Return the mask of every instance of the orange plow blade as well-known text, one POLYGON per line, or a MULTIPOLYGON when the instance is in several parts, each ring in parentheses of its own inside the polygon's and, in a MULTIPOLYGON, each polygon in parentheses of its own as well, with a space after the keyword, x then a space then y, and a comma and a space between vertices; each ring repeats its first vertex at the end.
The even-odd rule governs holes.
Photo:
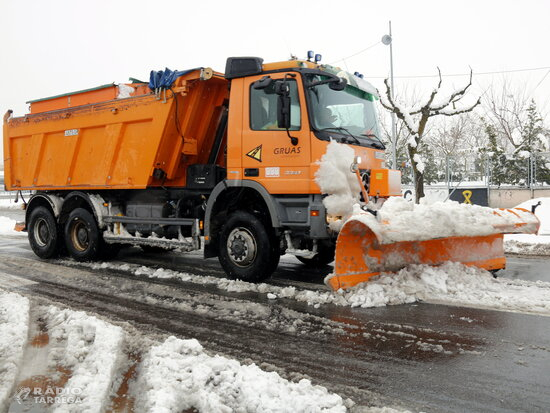
POLYGON ((495 228, 495 234, 478 236, 454 236, 412 241, 383 242, 381 233, 384 229, 384 224, 380 224, 375 231, 363 220, 352 218, 346 222, 340 232, 337 240, 334 273, 326 278, 325 282, 335 290, 349 288, 383 272, 395 272, 411 264, 439 265, 447 261, 457 262, 490 270, 496 270, 505 268, 506 262, 503 243, 503 232, 522 232, 533 233, 538 230, 539 223, 537 218, 533 215, 524 223, 514 223, 509 227, 495 228))

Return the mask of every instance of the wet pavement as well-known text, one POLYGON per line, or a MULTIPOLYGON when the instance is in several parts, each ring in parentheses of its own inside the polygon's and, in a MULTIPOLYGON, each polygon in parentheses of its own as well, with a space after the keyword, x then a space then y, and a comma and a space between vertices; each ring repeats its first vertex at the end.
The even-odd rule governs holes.
MULTIPOLYGON (((318 308, 290 299, 268 300, 265 294, 229 292, 210 285, 195 284, 171 279, 152 279, 120 270, 93 270, 84 266, 70 267, 63 261, 41 261, 34 256, 25 238, 2 236, 0 240, 0 285, 16 290, 42 303, 54 303, 99 314, 117 323, 131 323, 134 327, 151 335, 168 333, 184 338, 197 338, 209 350, 245 361, 252 361, 264 368, 274 370, 288 378, 306 377, 362 405, 392 406, 427 412, 457 412, 472 411, 495 412, 546 412, 550 410, 550 317, 421 303, 365 309, 324 305, 318 308)), ((216 259, 203 260, 198 253, 181 256, 173 253, 144 255, 138 248, 124 250, 118 261, 223 278, 223 273, 216 259)), ((293 257, 284 257, 279 269, 269 283, 282 286, 292 285, 299 289, 326 290, 321 278, 332 270, 329 266, 320 271, 308 270, 293 257)), ((512 257, 502 277, 550 281, 547 269, 550 259, 512 257)))

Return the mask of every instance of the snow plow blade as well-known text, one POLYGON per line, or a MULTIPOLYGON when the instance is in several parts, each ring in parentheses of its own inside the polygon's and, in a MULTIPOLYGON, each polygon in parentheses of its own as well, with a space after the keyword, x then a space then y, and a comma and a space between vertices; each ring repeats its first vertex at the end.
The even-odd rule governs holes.
POLYGON ((506 261, 504 254, 503 233, 537 233, 540 223, 536 216, 525 210, 514 210, 495 210, 493 213, 499 216, 512 214, 515 222, 508 224, 494 226, 495 233, 489 235, 436 237, 431 239, 388 242, 386 231, 392 232, 384 222, 369 227, 368 220, 355 217, 350 218, 341 229, 337 240, 334 273, 328 276, 325 282, 335 290, 348 288, 366 281, 382 272, 395 272, 411 264, 439 265, 447 261, 457 262, 490 270, 505 269, 506 261))

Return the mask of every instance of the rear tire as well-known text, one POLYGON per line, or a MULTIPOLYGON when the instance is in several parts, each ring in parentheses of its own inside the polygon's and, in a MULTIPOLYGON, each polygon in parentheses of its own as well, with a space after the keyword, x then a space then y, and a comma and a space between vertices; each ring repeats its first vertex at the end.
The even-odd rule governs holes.
POLYGON ((328 265, 335 260, 335 250, 336 246, 334 242, 318 242, 318 253, 312 258, 307 258, 296 256, 297 259, 304 264, 309 267, 316 268, 328 265))
POLYGON ((95 260, 99 257, 101 250, 101 245, 102 241, 98 226, 93 215, 88 211, 82 208, 76 208, 70 213, 66 224, 64 233, 66 246, 69 253, 76 261, 90 261, 95 260))
POLYGON ((28 236, 30 245, 34 253, 40 258, 47 259, 57 256, 61 249, 61 238, 55 218, 49 209, 42 206, 38 206, 30 214, 28 226, 28 236))
POLYGON ((258 282, 269 277, 277 267, 280 258, 279 247, 276 238, 268 228, 255 216, 247 212, 239 211, 232 214, 222 228, 219 240, 219 261, 225 272, 232 278, 239 279, 250 282, 258 282))

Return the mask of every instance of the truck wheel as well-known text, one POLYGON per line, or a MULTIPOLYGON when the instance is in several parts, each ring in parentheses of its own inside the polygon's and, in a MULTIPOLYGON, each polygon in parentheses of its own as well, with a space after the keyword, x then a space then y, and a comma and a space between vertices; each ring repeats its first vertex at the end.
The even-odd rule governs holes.
POLYGON ((45 259, 51 258, 59 254, 61 241, 56 221, 52 213, 45 207, 39 206, 32 211, 29 218, 28 231, 28 236, 30 245, 35 254, 39 257, 45 259))
POLYGON ((232 214, 227 221, 221 231, 219 245, 219 260, 224 270, 230 277, 251 282, 256 282, 268 278, 277 266, 279 258, 278 248, 273 245, 275 241, 262 222, 255 216, 246 212, 240 211, 232 214))
POLYGON ((88 261, 97 259, 100 253, 101 241, 100 232, 94 217, 90 212, 82 208, 76 208, 70 213, 66 224, 64 233, 67 250, 72 257, 78 261, 88 261))
POLYGON ((319 242, 318 247, 318 253, 312 258, 307 258, 296 256, 297 259, 304 264, 309 267, 313 267, 315 268, 324 266, 330 264, 335 258, 335 250, 336 246, 334 242, 319 242))

